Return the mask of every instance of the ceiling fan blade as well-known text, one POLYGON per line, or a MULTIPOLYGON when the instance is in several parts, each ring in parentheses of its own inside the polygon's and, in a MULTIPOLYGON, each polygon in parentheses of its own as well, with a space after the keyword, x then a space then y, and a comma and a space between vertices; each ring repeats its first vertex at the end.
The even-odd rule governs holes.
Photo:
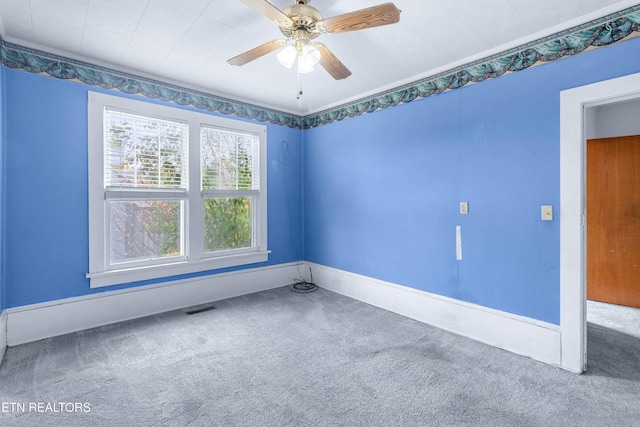
POLYGON ((326 46, 321 43, 314 43, 314 46, 319 50, 321 55, 319 63, 334 79, 339 80, 347 78, 351 75, 351 71, 329 50, 326 46))
POLYGON ((319 23, 322 29, 328 33, 339 33, 358 30, 391 24, 399 22, 400 16, 400 10, 392 3, 386 3, 384 4, 337 16, 325 19, 319 23))
POLYGON ((243 3, 247 5, 268 18, 280 24, 289 23, 293 24, 292 20, 281 11, 266 0, 239 0, 243 3))
POLYGON ((241 66, 245 64, 261 57, 273 51, 278 49, 283 46, 287 41, 283 39, 279 39, 270 41, 237 56, 227 60, 230 65, 241 66))

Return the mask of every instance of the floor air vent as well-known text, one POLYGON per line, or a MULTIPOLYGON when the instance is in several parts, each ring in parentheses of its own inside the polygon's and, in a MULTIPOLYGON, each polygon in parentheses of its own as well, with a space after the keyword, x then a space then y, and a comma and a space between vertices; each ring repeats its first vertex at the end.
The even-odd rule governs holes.
POLYGON ((199 305, 190 307, 183 309, 183 312, 188 315, 191 315, 208 311, 214 310, 216 307, 212 304, 201 304, 203 305, 199 305))

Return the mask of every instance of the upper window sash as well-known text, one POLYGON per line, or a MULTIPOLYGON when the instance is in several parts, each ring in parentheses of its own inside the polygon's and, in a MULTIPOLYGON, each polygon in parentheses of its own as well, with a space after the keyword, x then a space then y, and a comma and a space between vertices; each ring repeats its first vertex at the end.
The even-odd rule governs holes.
POLYGON ((202 189, 207 190, 260 190, 260 142, 259 135, 203 125, 200 130, 200 153, 202 177, 201 181, 202 189))
POLYGON ((108 107, 104 109, 104 130, 103 134, 105 167, 104 168, 105 187, 154 188, 188 188, 188 167, 189 125, 183 121, 159 118, 141 113, 131 113, 108 107))

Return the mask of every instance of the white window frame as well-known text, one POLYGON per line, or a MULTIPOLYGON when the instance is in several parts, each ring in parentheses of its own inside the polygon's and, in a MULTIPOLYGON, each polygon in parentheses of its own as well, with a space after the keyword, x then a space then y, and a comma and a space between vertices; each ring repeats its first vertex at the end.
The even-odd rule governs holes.
POLYGON ((269 252, 267 245, 267 139, 266 126, 202 113, 191 110, 178 108, 90 91, 88 95, 88 185, 89 207, 89 273, 85 276, 90 279, 90 287, 94 288, 243 265, 267 261, 269 252), (110 265, 107 249, 109 224, 107 200, 113 197, 114 190, 107 191, 104 182, 104 108, 145 116, 160 118, 188 123, 189 131, 188 187, 184 210, 186 217, 184 257, 168 257, 165 262, 155 260, 153 264, 121 265, 110 265), (200 143, 200 128, 207 126, 256 135, 260 142, 259 190, 252 190, 251 194, 254 199, 254 206, 252 247, 235 250, 205 253, 204 248, 204 199, 211 191, 203 191, 201 187, 200 143))

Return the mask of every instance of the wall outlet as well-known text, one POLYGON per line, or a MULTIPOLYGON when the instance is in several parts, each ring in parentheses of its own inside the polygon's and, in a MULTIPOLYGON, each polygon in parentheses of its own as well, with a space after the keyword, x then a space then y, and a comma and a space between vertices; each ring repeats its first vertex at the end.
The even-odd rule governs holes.
POLYGON ((460 202, 460 214, 466 215, 469 213, 469 209, 468 202, 460 202))

